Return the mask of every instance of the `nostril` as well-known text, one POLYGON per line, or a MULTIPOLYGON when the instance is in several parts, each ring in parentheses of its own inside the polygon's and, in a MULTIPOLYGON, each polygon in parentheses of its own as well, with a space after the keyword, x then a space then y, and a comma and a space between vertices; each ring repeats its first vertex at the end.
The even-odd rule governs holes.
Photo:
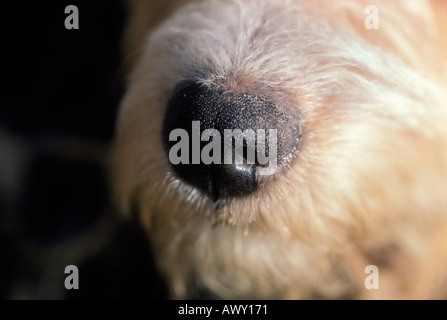
POLYGON ((214 199, 248 195, 259 187, 263 168, 268 167, 270 163, 286 158, 296 146, 299 129, 294 118, 269 98, 261 95, 222 92, 214 88, 210 88, 193 81, 184 81, 177 86, 167 106, 162 129, 162 141, 165 151, 176 174, 191 185, 205 192, 214 199))
POLYGON ((215 165, 211 172, 212 172, 211 185, 208 192, 213 199, 216 200, 220 198, 225 198, 250 194, 258 188, 259 184, 258 175, 258 171, 255 164, 250 164, 242 163, 244 164, 224 165, 215 165))

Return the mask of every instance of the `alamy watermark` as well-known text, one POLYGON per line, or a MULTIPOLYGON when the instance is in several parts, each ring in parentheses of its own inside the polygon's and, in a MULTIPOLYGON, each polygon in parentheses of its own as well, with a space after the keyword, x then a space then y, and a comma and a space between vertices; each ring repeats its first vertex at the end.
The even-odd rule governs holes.
POLYGON ((79 10, 77 6, 73 5, 70 5, 66 7, 64 12, 69 15, 65 18, 64 24, 66 29, 68 30, 75 29, 79 29, 79 10))
POLYGON ((64 271, 65 274, 70 274, 65 278, 64 285, 67 290, 77 289, 75 290, 79 289, 79 271, 76 265, 67 265, 64 271))
POLYGON ((370 30, 373 29, 379 29, 379 8, 375 5, 369 5, 365 8, 364 12, 366 16, 367 15, 364 21, 364 25, 366 29, 370 30))
POLYGON ((370 274, 365 278, 364 283, 364 285, 367 290, 375 289, 378 290, 379 288, 379 270, 377 266, 373 265, 367 265, 364 270, 365 274, 370 274))
POLYGON ((214 164, 256 164, 259 168, 258 175, 270 175, 275 173, 277 168, 277 129, 268 129, 268 136, 265 129, 248 129, 244 130, 238 129, 224 129, 223 146, 222 151, 222 137, 220 132, 215 129, 205 129, 201 134, 200 121, 192 121, 191 134, 191 138, 187 130, 179 128, 172 130, 169 135, 169 140, 178 142, 170 148, 169 155, 169 159, 172 165, 185 164, 203 164, 207 165, 214 164), (202 147, 201 142, 209 142, 202 147), (268 146, 266 146, 266 140, 268 140, 268 146))

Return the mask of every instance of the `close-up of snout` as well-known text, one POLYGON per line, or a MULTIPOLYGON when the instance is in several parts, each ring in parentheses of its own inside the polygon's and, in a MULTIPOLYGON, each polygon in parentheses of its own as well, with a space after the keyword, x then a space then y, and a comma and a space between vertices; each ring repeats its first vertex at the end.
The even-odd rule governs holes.
POLYGON ((129 3, 130 15, 124 43, 130 69, 126 92, 120 106, 114 152, 113 182, 116 199, 124 214, 136 216, 146 230, 158 269, 166 281, 170 298, 259 298, 263 299, 338 298, 388 298, 441 297, 444 291, 432 288, 441 282, 426 279, 422 274, 446 274, 440 270, 443 263, 424 263, 428 256, 447 256, 434 242, 447 222, 445 200, 447 167, 445 89, 446 52, 442 37, 447 7, 444 2, 435 0, 401 1, 379 1, 373 6, 367 0, 313 1, 229 0, 146 2, 136 0, 129 3), (365 270, 380 270, 380 290, 369 290, 365 285, 365 270))
POLYGON ((247 195, 256 190, 268 176, 279 173, 277 166, 282 166, 291 160, 298 147, 300 129, 298 117, 290 113, 273 99, 256 92, 252 93, 236 92, 214 87, 210 88, 193 80, 181 82, 176 88, 168 103, 164 117, 161 137, 166 154, 176 174, 186 182, 204 192, 213 199, 247 195))
MULTIPOLYGON (((7 83, 0 92, 0 241, 0 299, 89 299, 93 298, 204 299, 447 299, 447 1, 443 0, 259 0, 81 0, 61 0, 58 4, 35 2, 30 6, 9 2, 5 47, 4 72, 7 83)), ((188 302, 175 310, 175 315, 204 313, 188 302)))

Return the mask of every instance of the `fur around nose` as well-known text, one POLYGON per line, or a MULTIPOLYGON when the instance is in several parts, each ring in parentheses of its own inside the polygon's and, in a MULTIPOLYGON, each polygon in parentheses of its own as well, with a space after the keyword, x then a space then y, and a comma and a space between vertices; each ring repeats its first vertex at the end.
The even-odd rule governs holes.
POLYGON ((165 151, 176 174, 186 182, 206 193, 214 200, 225 198, 247 195, 253 192, 261 185, 263 178, 259 173, 262 168, 268 167, 271 163, 261 163, 258 157, 260 152, 266 156, 273 155, 276 161, 280 161, 291 153, 297 143, 299 130, 298 123, 272 99, 260 93, 248 93, 224 92, 201 84, 193 80, 188 80, 178 84, 167 106, 162 129, 162 141, 165 151), (237 147, 235 137, 228 136, 228 131, 246 133, 249 128, 253 131, 253 136, 242 136, 242 147, 237 147), (206 150, 216 162, 206 161, 203 156, 206 150), (182 161, 176 161, 172 158, 178 156, 177 152, 183 152, 182 161), (256 154, 255 159, 249 157, 250 148, 254 149, 251 154, 256 154), (225 158, 224 150, 231 150, 231 154, 225 158), (178 147, 181 142, 187 149, 182 149, 178 147), (177 138, 184 138, 188 140, 182 142, 177 138), (271 147, 274 138, 275 150, 271 147), (209 129, 213 129, 211 138, 209 129), (207 129, 209 135, 203 135, 207 129), (211 145, 215 147, 210 153, 211 145), (256 140, 250 142, 250 137, 256 140))

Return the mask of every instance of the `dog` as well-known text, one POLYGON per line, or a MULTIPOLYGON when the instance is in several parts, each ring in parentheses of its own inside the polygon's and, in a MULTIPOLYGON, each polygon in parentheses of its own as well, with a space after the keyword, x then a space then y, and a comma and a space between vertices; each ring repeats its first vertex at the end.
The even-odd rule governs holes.
MULTIPOLYGON (((127 90, 119 111, 112 169, 116 205, 128 216, 134 214, 147 232, 158 266, 173 299, 438 299, 447 297, 447 52, 447 3, 443 1, 375 1, 373 6, 366 0, 315 1, 301 0, 248 0, 156 1, 128 0, 129 20, 124 35, 125 64, 128 70, 127 90), (221 134, 226 129, 276 129, 277 165, 270 175, 259 175, 259 162, 238 164, 226 163, 172 163, 173 149, 180 140, 170 135, 177 128, 190 135, 193 120, 200 123, 199 134, 210 128, 221 134)), ((203 137, 191 152, 198 155, 205 146, 203 137)))

